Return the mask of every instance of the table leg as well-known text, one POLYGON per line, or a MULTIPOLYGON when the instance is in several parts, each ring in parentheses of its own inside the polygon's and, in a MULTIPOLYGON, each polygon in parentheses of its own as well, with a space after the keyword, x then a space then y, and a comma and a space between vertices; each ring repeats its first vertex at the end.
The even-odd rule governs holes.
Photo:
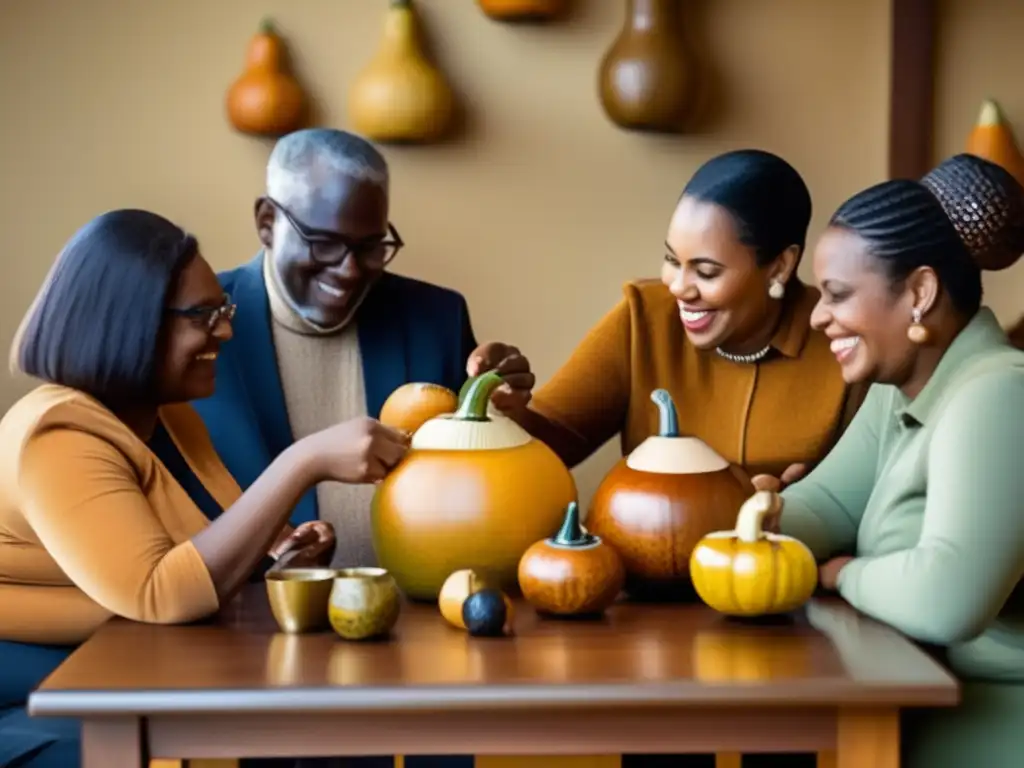
POLYGON ((144 736, 142 718, 123 717, 125 718, 107 718, 85 719, 82 723, 82 768, 147 768, 149 762, 147 745, 144 736))
POLYGON ((836 753, 833 751, 823 751, 818 753, 817 758, 817 768, 836 768, 837 762, 836 753))
POLYGON ((836 768, 900 768, 900 738, 898 709, 867 709, 849 708, 839 712, 836 751, 836 768))
POLYGON ((715 755, 715 768, 741 768, 742 764, 742 757, 741 753, 725 752, 720 752, 715 755))

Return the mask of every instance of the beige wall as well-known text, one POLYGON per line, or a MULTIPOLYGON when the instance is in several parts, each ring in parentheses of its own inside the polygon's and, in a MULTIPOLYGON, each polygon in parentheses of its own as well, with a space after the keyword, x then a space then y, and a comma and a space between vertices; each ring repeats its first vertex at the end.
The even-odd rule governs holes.
MULTIPOLYGON (((935 154, 938 159, 963 151, 966 139, 977 116, 983 99, 990 97, 999 101, 1016 134, 1020 146, 1024 149, 1024 48, 1020 45, 1024 34, 1024 4, 1002 0, 941 0, 936 79, 936 131, 935 154)), ((986 300, 1007 326, 1024 312, 1024 261, 1003 272, 986 274, 985 281, 986 300)))
MULTIPOLYGON (((885 176, 890 13, 888 0, 825 2, 818 0, 701 0, 708 9, 705 34, 719 72, 726 107, 713 134, 671 138, 624 134, 606 121, 597 102, 595 72, 599 59, 621 24, 624 0, 581 0, 574 20, 546 28, 510 28, 486 20, 471 0, 419 0, 450 77, 467 96, 474 127, 463 142, 441 147, 384 149, 393 169, 393 218, 409 245, 395 264, 396 271, 450 285, 468 295, 480 339, 503 338, 526 350, 542 380, 553 372, 592 323, 618 299, 622 281, 658 272, 669 214, 682 185, 700 162, 721 151, 751 144, 783 154, 804 173, 815 199, 814 235, 830 212, 849 194, 885 176)), ((0 301, 0 346, 5 347, 58 249, 79 225, 106 208, 133 206, 158 210, 199 234, 207 258, 221 269, 249 259, 257 247, 251 220, 252 199, 259 193, 269 144, 232 133, 223 116, 223 93, 240 69, 245 46, 263 12, 273 14, 288 37, 300 72, 323 106, 323 124, 344 127, 346 86, 376 45, 387 0, 62 0, 6 0, 0 4, 0 143, 0 227, 5 235, 0 301)), ((999 64, 981 65, 966 56, 971 72, 1000 74, 1008 106, 1024 119, 1024 94, 1010 92, 1020 34, 1007 36, 999 64)), ((578 472, 586 496, 615 452, 612 445, 578 472)), ((7 406, 27 385, 0 378, 0 406, 7 406)), ((983 33, 973 27, 965 45, 992 52, 983 33)), ((974 113, 975 96, 966 97, 960 125, 974 113)), ((986 0, 990 15, 1001 2, 986 0)))

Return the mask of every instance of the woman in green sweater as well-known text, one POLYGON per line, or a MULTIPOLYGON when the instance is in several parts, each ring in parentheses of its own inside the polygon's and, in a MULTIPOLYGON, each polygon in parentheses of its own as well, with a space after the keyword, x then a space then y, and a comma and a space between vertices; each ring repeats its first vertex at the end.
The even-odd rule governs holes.
POLYGON ((1010 267, 1024 250, 1024 190, 1005 170, 978 158, 959 154, 938 166, 920 181, 891 180, 857 194, 839 209, 816 247, 813 266, 822 294, 811 323, 828 335, 847 382, 873 382, 866 400, 837 445, 807 477, 784 490, 779 529, 804 541, 820 560, 822 586, 836 591, 856 609, 933 648, 962 682, 962 706, 948 710, 909 712, 903 723, 904 765, 913 768, 1024 766, 1024 489, 1024 353, 1012 347, 992 312, 982 305, 981 270, 1010 267))

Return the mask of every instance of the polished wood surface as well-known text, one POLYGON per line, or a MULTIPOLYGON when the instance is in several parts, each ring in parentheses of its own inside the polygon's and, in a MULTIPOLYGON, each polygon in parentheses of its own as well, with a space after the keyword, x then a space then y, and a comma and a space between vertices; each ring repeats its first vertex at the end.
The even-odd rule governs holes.
MULTIPOLYGON (((106 749, 139 750, 140 757, 173 758, 346 754, 451 754, 453 749, 478 755, 604 755, 628 752, 779 752, 836 750, 838 767, 859 765, 843 755, 871 755, 878 765, 889 765, 899 740, 893 725, 900 706, 949 706, 958 702, 958 684, 934 660, 895 632, 861 616, 839 600, 815 600, 785 624, 763 625, 730 621, 701 606, 615 604, 600 621, 542 619, 523 603, 517 604, 513 637, 478 640, 447 624, 435 607, 407 603, 389 641, 347 642, 330 633, 287 635, 277 631, 261 584, 248 589, 209 624, 167 627, 112 620, 69 658, 29 699, 32 714, 83 717, 87 744, 99 745, 99 733, 106 749), (109 742, 111 733, 124 733, 126 738, 109 742)), ((101 764, 104 753, 85 758, 86 768, 101 764)))
POLYGON ((293 708, 342 710, 560 706, 582 707, 720 703, 799 704, 897 703, 903 706, 945 705, 957 702, 956 682, 932 659, 891 630, 862 617, 840 601, 814 601, 789 624, 762 627, 728 620, 703 607, 616 604, 601 621, 542 619, 525 605, 517 603, 513 638, 475 639, 445 623, 435 607, 406 603, 389 641, 346 643, 331 632, 293 636, 278 632, 261 586, 255 586, 222 612, 220 624, 166 627, 115 620, 102 628, 32 695, 30 705, 34 714, 73 715, 221 710, 270 711, 293 708))

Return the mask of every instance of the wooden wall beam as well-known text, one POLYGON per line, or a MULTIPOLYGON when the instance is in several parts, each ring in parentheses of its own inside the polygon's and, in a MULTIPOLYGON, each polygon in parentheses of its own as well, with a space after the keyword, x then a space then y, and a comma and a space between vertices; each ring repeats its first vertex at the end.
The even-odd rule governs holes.
POLYGON ((892 23, 891 52, 888 169, 890 178, 919 178, 933 166, 935 59, 938 16, 937 0, 891 0, 891 19, 892 23))

